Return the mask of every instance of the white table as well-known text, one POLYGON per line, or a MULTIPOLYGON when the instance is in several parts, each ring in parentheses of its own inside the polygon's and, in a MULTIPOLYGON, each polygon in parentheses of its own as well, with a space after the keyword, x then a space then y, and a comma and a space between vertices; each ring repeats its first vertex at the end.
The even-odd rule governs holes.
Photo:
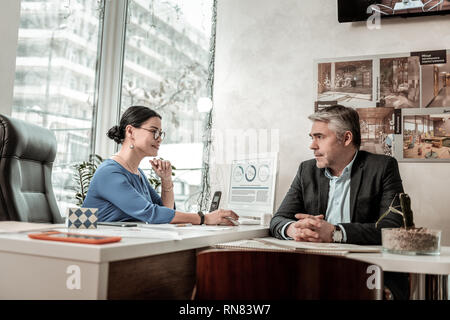
POLYGON ((450 247, 441 247, 440 255, 434 256, 430 256, 420 255, 414 256, 386 253, 387 252, 375 253, 354 253, 346 255, 347 258, 375 264, 381 267, 382 271, 403 272, 412 274, 414 287, 412 290, 413 298, 420 299, 448 299, 448 276, 450 273, 450 247))
MULTIPOLYGON (((189 299, 195 280, 196 250, 222 242, 268 236, 268 227, 251 225, 242 225, 223 230, 193 235, 183 234, 183 240, 172 240, 124 237, 121 242, 102 245, 92 245, 29 239, 26 233, 0 234, 0 299, 126 299, 133 298, 150 299, 154 298, 167 299, 189 299)), ((115 227, 100 226, 98 230, 100 235, 102 229, 110 229, 115 227)))

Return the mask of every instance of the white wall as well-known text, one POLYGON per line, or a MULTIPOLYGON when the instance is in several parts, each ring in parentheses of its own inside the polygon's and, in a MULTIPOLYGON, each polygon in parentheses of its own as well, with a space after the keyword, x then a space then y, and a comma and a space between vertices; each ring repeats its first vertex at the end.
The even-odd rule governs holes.
POLYGON ((10 115, 11 113, 13 97, 13 88, 15 75, 16 53, 17 49, 18 29, 20 13, 20 1, 16 0, 2 0, 0 6, 0 41, 2 49, 0 51, 0 114, 10 115))
MULTIPOLYGON (((279 129, 279 154, 280 162, 276 202, 277 209, 287 191, 301 161, 310 159, 312 154, 308 148, 310 124, 306 117, 313 112, 314 91, 313 80, 313 59, 410 52, 426 50, 450 49, 450 16, 444 16, 383 20, 380 30, 368 30, 365 22, 340 24, 337 20, 337 0, 300 1, 296 0, 218 0, 218 14, 214 98, 215 113, 214 128, 218 132, 231 129, 254 128, 279 129)), ((443 243, 450 246, 450 163, 433 164, 399 163, 405 190, 411 196, 416 225, 443 229, 443 243)), ((212 163, 212 191, 218 189, 227 190, 229 173, 227 164, 212 163)))

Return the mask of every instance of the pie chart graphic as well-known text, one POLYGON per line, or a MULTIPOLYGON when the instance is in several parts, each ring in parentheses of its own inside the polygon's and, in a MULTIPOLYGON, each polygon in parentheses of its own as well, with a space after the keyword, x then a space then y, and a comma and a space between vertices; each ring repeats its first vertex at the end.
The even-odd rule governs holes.
POLYGON ((255 179, 257 171, 255 166, 253 165, 249 165, 246 169, 245 173, 245 177, 248 182, 252 182, 255 179))
POLYGON ((264 182, 268 180, 270 176, 270 169, 267 165, 263 165, 259 168, 258 173, 258 177, 260 181, 264 182))
POLYGON ((242 179, 244 175, 244 171, 242 167, 240 166, 238 166, 234 168, 233 173, 233 180, 236 182, 240 182, 242 179))

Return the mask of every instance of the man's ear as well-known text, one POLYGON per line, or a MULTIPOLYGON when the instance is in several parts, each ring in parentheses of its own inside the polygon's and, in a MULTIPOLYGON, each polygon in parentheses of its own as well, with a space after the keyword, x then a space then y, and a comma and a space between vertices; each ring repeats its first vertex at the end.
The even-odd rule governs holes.
POLYGON ((344 144, 345 146, 349 146, 353 141, 353 135, 351 131, 346 131, 344 135, 344 144))

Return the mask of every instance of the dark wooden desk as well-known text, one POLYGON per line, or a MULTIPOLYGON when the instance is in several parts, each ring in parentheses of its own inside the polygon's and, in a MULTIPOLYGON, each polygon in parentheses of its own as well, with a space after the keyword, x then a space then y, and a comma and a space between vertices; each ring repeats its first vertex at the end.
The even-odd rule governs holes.
POLYGON ((369 300, 382 298, 383 284, 383 274, 380 268, 372 264, 350 259, 343 256, 337 256, 277 251, 240 249, 213 249, 200 252, 197 257, 197 269, 196 300, 211 300, 234 299, 242 300, 291 299, 301 300, 310 299, 330 299, 335 300, 348 299, 353 300, 358 299, 369 300), (378 278, 371 280, 372 273, 378 278), (377 272, 372 270, 378 268, 377 272), (376 283, 376 287, 371 286, 376 283))

